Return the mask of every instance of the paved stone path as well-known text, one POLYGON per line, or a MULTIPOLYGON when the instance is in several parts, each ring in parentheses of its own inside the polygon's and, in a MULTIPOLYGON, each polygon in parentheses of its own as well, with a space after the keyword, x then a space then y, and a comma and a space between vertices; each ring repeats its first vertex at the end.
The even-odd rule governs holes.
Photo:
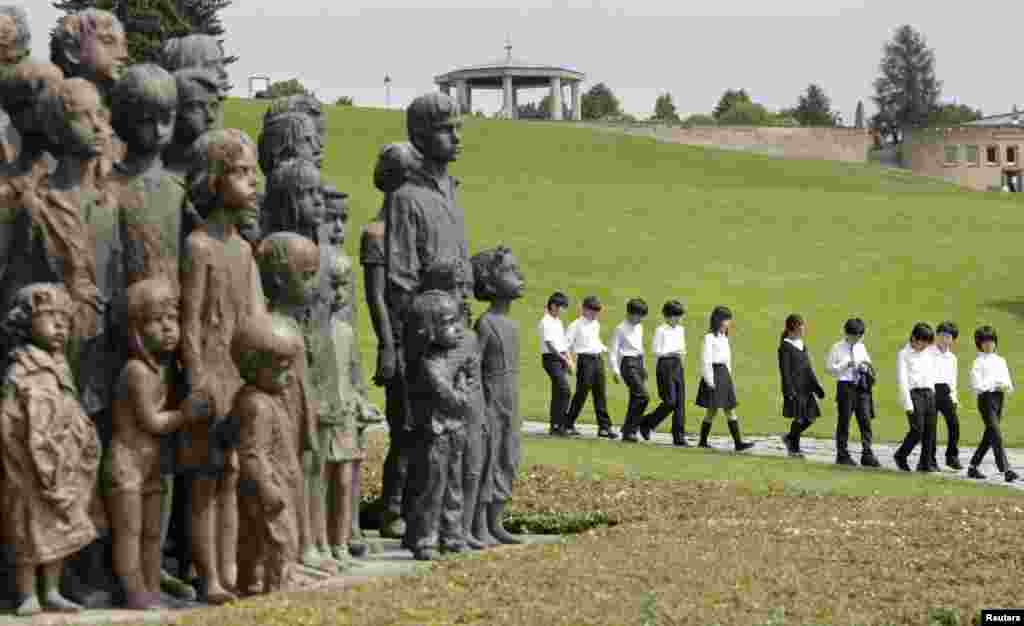
MULTIPOLYGON (((801 437, 801 448, 807 461, 834 464, 836 453, 834 441, 801 437)), ((765 436, 744 435, 744 439, 756 443, 755 447, 743 454, 759 456, 786 456, 786 449, 782 442, 781 435, 765 436)), ((1024 480, 1006 483, 1002 474, 997 471, 991 451, 979 469, 987 476, 986 481, 975 481, 995 485, 1002 485, 1012 489, 1024 490, 1024 480)), ((944 444, 940 444, 937 459, 944 469, 935 475, 951 479, 973 480, 966 477, 966 469, 970 456, 974 451, 974 445, 960 451, 960 460, 965 469, 956 472, 944 466, 944 444)), ((899 445, 888 443, 875 443, 872 447, 878 459, 886 470, 898 471, 892 456, 899 445)), ((652 445, 673 446, 670 433, 652 433, 651 441, 646 442, 641 439, 639 444, 623 444, 621 440, 609 441, 608 445, 652 445)), ((535 436, 548 436, 549 425, 545 422, 526 421, 523 427, 524 434, 535 436)), ((1006 448, 1009 464, 1020 474, 1024 468, 1024 449, 1006 448)), ((733 452, 733 443, 731 437, 713 436, 708 439, 713 447, 723 451, 733 452)), ((596 438, 597 426, 592 424, 578 424, 577 428, 584 436, 596 438)), ((849 448, 854 459, 859 462, 860 441, 851 441, 849 448)), ((915 469, 917 455, 920 450, 919 445, 910 456, 909 465, 915 469)), ((696 445, 698 437, 689 434, 687 438, 692 445, 696 445)))

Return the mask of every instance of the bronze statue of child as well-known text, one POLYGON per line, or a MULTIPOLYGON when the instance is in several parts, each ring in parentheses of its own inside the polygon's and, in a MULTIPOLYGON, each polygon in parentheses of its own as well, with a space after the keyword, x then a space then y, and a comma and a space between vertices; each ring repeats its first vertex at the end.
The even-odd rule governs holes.
POLYGON ((114 567, 125 593, 125 607, 138 610, 160 608, 162 503, 167 456, 162 450, 164 436, 175 431, 188 421, 208 420, 210 406, 179 407, 181 396, 177 357, 180 336, 178 284, 162 276, 135 283, 127 292, 127 311, 128 359, 121 372, 113 406, 113 435, 109 453, 107 498, 114 540, 114 567))
POLYGON ((238 553, 238 591, 245 595, 261 585, 263 594, 278 591, 286 581, 289 563, 296 561, 298 539, 296 493, 302 490, 303 478, 294 437, 293 419, 289 410, 287 392, 296 382, 296 363, 304 358, 305 347, 303 337, 293 321, 280 314, 252 316, 233 338, 232 351, 246 384, 235 396, 232 413, 239 423, 239 456, 240 470, 239 491, 240 525, 238 553))
POLYGON ((493 538, 502 543, 521 543, 520 539, 507 532, 502 523, 504 509, 512 494, 512 486, 517 474, 520 457, 521 419, 518 408, 519 340, 519 324, 509 316, 511 301, 522 297, 524 283, 517 259, 507 247, 499 247, 473 255, 474 294, 477 300, 490 302, 490 308, 478 318, 475 325, 481 356, 481 376, 486 407, 485 412, 491 446, 490 457, 474 517, 473 534, 481 540, 493 538))
POLYGON ((172 73, 189 68, 199 68, 213 72, 218 77, 220 91, 226 95, 232 88, 225 66, 225 56, 221 41, 212 35, 204 34, 192 34, 181 37, 170 38, 164 42, 161 52, 160 65, 172 73))
MULTIPOLYGON (((256 208, 257 166, 254 143, 240 130, 228 129, 207 132, 195 142, 186 183, 191 202, 207 219, 186 238, 182 253, 181 290, 182 361, 188 393, 211 403, 214 421, 220 423, 227 417, 235 394, 243 382, 230 352, 231 339, 248 316, 265 310, 265 304, 256 298, 258 277, 250 245, 239 236, 237 226, 246 212, 256 208)), ((203 424, 190 424, 181 430, 183 434, 177 461, 179 469, 195 476, 191 486, 191 519, 193 558, 205 587, 206 602, 225 603, 236 597, 227 589, 234 578, 238 525, 237 494, 238 460, 229 442, 217 435, 219 429, 203 424)))
POLYGON ((262 207, 263 233, 267 235, 279 232, 292 232, 297 233, 313 241, 318 243, 318 231, 324 220, 325 209, 323 191, 319 169, 311 160, 295 158, 280 162, 275 169, 268 173, 266 196, 262 207))
POLYGON ((309 115, 294 111, 289 111, 266 120, 258 139, 259 161, 261 169, 265 176, 269 177, 281 162, 294 158, 306 159, 313 162, 318 168, 322 166, 323 159, 321 139, 314 119, 309 115))
MULTIPOLYGON (((31 51, 31 29, 27 13, 24 8, 18 5, 0 5, 0 78, 29 55, 31 51)), ((11 124, 11 118, 0 101, 0 167, 13 163, 18 158, 21 148, 21 137, 19 131, 11 124)))
POLYGON ((0 485, 3 543, 11 549, 14 559, 18 597, 17 614, 22 617, 38 613, 44 608, 59 611, 79 611, 82 607, 62 597, 59 588, 63 563, 98 537, 90 512, 100 461, 100 443, 94 425, 82 409, 65 352, 72 328, 72 300, 66 289, 57 283, 36 283, 18 291, 2 327, 12 348, 0 398, 0 457, 5 473, 0 485), (43 588, 42 606, 37 592, 37 569, 43 588))

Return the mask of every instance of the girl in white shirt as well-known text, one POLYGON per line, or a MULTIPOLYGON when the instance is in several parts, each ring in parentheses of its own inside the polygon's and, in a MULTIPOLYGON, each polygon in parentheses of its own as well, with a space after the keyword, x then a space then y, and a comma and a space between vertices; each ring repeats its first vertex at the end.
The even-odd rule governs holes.
POLYGON ((995 352, 997 345, 997 335, 995 329, 987 325, 978 328, 975 333, 975 342, 979 352, 971 371, 971 387, 978 396, 978 408, 985 426, 983 437, 971 460, 967 475, 972 478, 979 479, 985 478, 978 468, 990 447, 993 451, 998 470, 1003 473, 1006 481, 1011 482, 1018 478, 1017 473, 1010 469, 1003 444, 1000 426, 1005 394, 1013 392, 1013 386, 1005 359, 995 352))
POLYGON ((699 447, 710 448, 708 440, 715 414, 720 409, 725 411, 730 432, 733 438, 736 451, 743 451, 753 447, 754 443, 742 441, 735 409, 737 402, 731 374, 731 353, 728 337, 732 324, 733 316, 729 308, 717 305, 710 315, 709 333, 705 334, 702 351, 702 376, 699 382, 696 405, 707 410, 701 429, 699 447))
POLYGON ((655 410, 644 418, 644 422, 640 427, 640 432, 644 439, 649 439, 650 435, 668 415, 672 415, 672 430, 673 444, 679 446, 688 446, 685 436, 685 396, 684 365, 686 354, 685 328, 680 324, 686 312, 683 304, 677 300, 670 300, 663 305, 662 312, 666 322, 657 328, 654 336, 652 348, 656 358, 656 376, 658 391, 661 402, 655 410))

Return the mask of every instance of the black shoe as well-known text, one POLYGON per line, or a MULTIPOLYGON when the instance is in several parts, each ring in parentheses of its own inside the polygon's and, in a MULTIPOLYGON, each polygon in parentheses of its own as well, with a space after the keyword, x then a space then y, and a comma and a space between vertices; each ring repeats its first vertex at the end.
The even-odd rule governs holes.
POLYGON ((579 437, 583 434, 574 427, 569 428, 565 429, 565 435, 572 437, 579 437))
POLYGON ((682 438, 673 440, 673 445, 681 447, 690 447, 690 445, 686 439, 684 434, 682 438))
POLYGON ((907 462, 907 458, 899 455, 894 455, 894 460, 899 470, 906 472, 912 471, 907 462))
POLYGON ((549 435, 553 437, 564 437, 568 436, 564 428, 558 427, 554 427, 549 429, 549 435))
POLYGON ((708 438, 710 433, 711 428, 711 424, 706 422, 702 422, 699 442, 698 447, 710 449, 711 447, 708 442, 708 438))
MULTIPOLYGON (((598 437, 605 438, 613 440, 619 437, 618 433, 610 429, 606 428, 603 428, 598 430, 598 437)), ((633 436, 635 441, 635 434, 634 436, 633 436)))
POLYGON ((637 437, 635 433, 623 431, 622 436, 622 441, 625 442, 638 443, 639 439, 637 437))
POLYGON ((754 447, 754 443, 750 442, 746 442, 742 440, 740 431, 738 421, 729 421, 728 424, 730 432, 734 441, 734 445, 735 451, 740 452, 748 450, 754 447))
POLYGON ((853 459, 848 453, 842 453, 837 455, 836 462, 837 465, 856 467, 857 463, 853 459))
POLYGON ((929 465, 917 465, 916 471, 920 473, 933 473, 936 471, 929 465))
POLYGON ((946 461, 946 465, 950 468, 958 471, 964 469, 957 457, 947 457, 946 461))
POLYGON ((972 466, 968 468, 967 475, 970 478, 982 480, 986 479, 986 476, 979 471, 976 467, 972 466))
POLYGON ((882 467, 880 463, 872 452, 862 453, 860 462, 863 467, 876 468, 882 467))
POLYGON ((1011 469, 1010 469, 1005 472, 1004 476, 1006 482, 1013 482, 1019 478, 1018 474, 1011 469))
POLYGON ((646 441, 650 441, 651 437, 651 431, 650 427, 646 426, 641 426, 638 430, 642 438, 646 441))

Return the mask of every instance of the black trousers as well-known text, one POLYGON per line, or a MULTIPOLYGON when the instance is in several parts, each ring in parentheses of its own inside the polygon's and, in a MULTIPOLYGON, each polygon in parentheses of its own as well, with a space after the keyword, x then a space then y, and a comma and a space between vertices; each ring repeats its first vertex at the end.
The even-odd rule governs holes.
MULTIPOLYGON (((953 401, 949 385, 943 384, 936 384, 936 411, 943 416, 947 427, 947 434, 946 459, 952 459, 959 457, 958 445, 959 441, 960 429, 957 406, 953 401)), ((933 450, 932 462, 935 462, 935 451, 933 450)))
POLYGON ((644 421, 644 412, 650 400, 646 387, 647 374, 642 356, 625 356, 620 361, 620 370, 622 379, 629 389, 629 396, 626 417, 623 424, 623 432, 634 433, 644 421))
POLYGON ((570 402, 571 394, 566 366, 560 355, 547 353, 542 355, 542 365, 551 382, 551 394, 549 420, 552 429, 565 427, 570 402))
POLYGON ((836 399, 838 416, 836 434, 837 455, 847 455, 851 416, 855 414, 857 422, 861 435, 862 453, 866 454, 871 452, 872 439, 871 412, 872 395, 857 390, 856 385, 850 382, 840 381, 837 385, 836 399))
POLYGON ((591 390, 594 397, 594 409, 599 429, 609 429, 612 425, 606 406, 606 379, 604 359, 601 355, 593 355, 581 354, 577 356, 576 390, 573 396, 566 421, 566 428, 573 428, 591 390))
POLYGON ((672 413, 672 431, 673 441, 677 442, 683 439, 685 432, 685 386, 684 367, 681 359, 676 356, 659 358, 656 365, 656 379, 660 403, 645 419, 644 426, 652 431, 656 430, 660 424, 668 415, 672 413))
POLYGON ((911 398, 914 409, 907 414, 909 429, 901 445, 895 453, 895 457, 905 459, 920 442, 922 448, 918 461, 918 468, 924 468, 929 466, 935 446, 935 433, 937 418, 934 389, 911 389, 911 398))
POLYGON ((991 447, 994 454, 996 465, 1000 472, 1007 472, 1009 466, 1003 443, 1000 426, 1004 399, 1004 392, 986 392, 978 395, 978 408, 985 426, 983 437, 970 462, 972 466, 978 467, 991 447))

